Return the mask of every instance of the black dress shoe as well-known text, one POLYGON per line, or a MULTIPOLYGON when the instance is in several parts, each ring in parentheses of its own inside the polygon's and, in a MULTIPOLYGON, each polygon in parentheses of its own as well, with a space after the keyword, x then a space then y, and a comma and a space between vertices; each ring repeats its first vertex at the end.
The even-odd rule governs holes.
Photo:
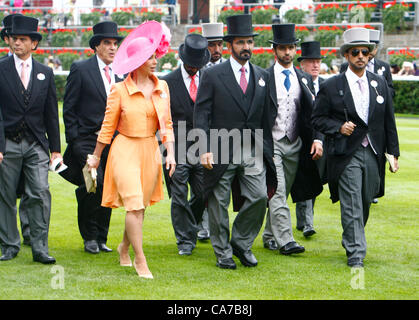
POLYGON ((360 258, 351 258, 353 259, 348 259, 347 264, 349 266, 353 268, 362 268, 364 267, 363 260, 360 258))
POLYGON ((6 261, 11 260, 17 256, 18 252, 18 251, 11 248, 7 248, 4 250, 4 254, 0 257, 0 261, 6 261))
POLYGON ((95 254, 99 253, 99 248, 98 244, 96 240, 92 240, 88 241, 85 241, 84 246, 84 250, 89 253, 95 254))
POLYGON ((234 247, 232 247, 233 249, 233 254, 237 257, 238 257, 241 263, 245 266, 250 267, 256 267, 258 262, 251 250, 243 251, 240 250, 234 247))
POLYGON ((192 254, 192 249, 187 248, 185 249, 179 249, 179 252, 178 250, 179 255, 186 255, 188 256, 192 254))
POLYGON ((227 258, 225 259, 218 259, 216 265, 218 267, 224 269, 236 269, 236 265, 233 259, 231 258, 227 258))
POLYGON ((42 263, 43 264, 55 264, 56 262, 55 258, 45 253, 40 253, 38 254, 34 254, 33 257, 33 261, 42 263))
POLYGON ((296 229, 299 231, 303 231, 304 227, 298 227, 297 225, 296 229))
POLYGON ((375 197, 372 201, 373 204, 377 204, 378 203, 378 199, 376 198, 375 197))
POLYGON ((304 227, 303 233, 304 237, 309 237, 315 234, 316 232, 312 226, 308 226, 304 227))
POLYGON ((99 250, 103 252, 112 252, 113 250, 108 247, 107 247, 105 243, 99 243, 98 246, 99 250))
POLYGON ((266 248, 270 250, 277 250, 278 248, 278 246, 275 240, 271 239, 273 240, 269 240, 269 241, 264 243, 264 248, 266 248))
POLYGON ((305 251, 305 249, 304 247, 299 245, 297 242, 293 241, 288 243, 279 249, 280 253, 284 255, 288 255, 296 253, 301 253, 305 251))
POLYGON ((210 239, 209 231, 205 229, 201 229, 203 230, 199 230, 197 234, 197 239, 201 241, 207 240, 210 239))

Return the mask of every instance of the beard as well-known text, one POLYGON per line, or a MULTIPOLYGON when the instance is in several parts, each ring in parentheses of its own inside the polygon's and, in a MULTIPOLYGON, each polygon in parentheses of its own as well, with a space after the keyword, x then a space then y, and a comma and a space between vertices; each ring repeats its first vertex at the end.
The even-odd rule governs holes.
POLYGON ((365 69, 365 68, 367 64, 363 60, 362 66, 361 64, 357 64, 358 61, 362 61, 360 60, 359 60, 355 62, 350 62, 349 60, 349 63, 354 70, 361 70, 365 69))
POLYGON ((293 56, 288 55, 284 56, 281 56, 277 55, 276 57, 278 61, 281 65, 288 65, 292 63, 293 61, 293 56))
POLYGON ((236 52, 232 47, 232 55, 238 60, 243 61, 247 61, 251 59, 252 53, 250 50, 241 50, 240 52, 236 52))

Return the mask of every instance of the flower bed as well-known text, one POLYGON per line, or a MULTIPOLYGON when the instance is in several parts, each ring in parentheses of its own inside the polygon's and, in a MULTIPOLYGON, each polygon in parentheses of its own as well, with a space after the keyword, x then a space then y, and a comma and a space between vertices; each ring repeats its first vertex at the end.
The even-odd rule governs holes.
POLYGON ((398 50, 392 50, 388 52, 390 65, 397 64, 401 68, 404 61, 408 61, 412 62, 418 59, 419 59, 419 54, 416 54, 415 51, 411 50, 409 48, 398 50))

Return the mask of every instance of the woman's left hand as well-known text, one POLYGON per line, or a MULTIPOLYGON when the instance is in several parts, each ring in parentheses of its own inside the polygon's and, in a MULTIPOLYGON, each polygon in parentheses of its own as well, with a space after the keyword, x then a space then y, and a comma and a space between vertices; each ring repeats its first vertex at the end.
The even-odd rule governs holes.
POLYGON ((176 166, 176 162, 174 157, 173 154, 168 154, 166 158, 166 169, 169 170, 169 177, 173 177, 172 176, 175 170, 176 166))

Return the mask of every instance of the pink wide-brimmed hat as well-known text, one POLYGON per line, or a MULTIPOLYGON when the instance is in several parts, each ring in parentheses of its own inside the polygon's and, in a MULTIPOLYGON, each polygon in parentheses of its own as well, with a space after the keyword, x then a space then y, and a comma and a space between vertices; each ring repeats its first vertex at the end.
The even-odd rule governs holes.
POLYGON ((171 38, 170 31, 165 25, 156 21, 152 20, 143 23, 135 29, 124 39, 115 56, 113 63, 113 70, 116 74, 121 75, 126 74, 133 71, 142 65, 156 52, 156 57, 160 58, 166 54, 169 48, 171 38))

